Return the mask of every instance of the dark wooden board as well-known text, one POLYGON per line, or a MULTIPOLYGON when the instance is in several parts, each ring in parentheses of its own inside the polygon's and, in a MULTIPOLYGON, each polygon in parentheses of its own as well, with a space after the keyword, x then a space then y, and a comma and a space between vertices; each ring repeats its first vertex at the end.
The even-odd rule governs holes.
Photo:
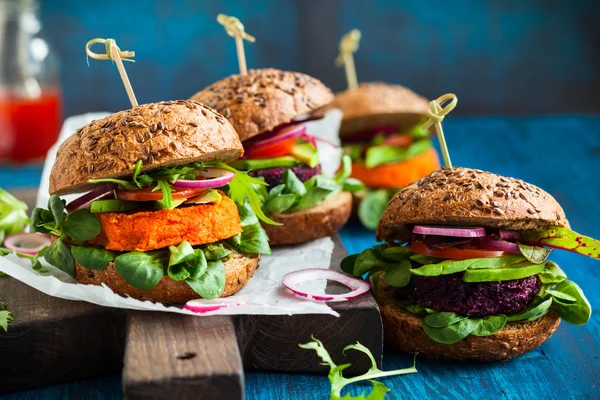
MULTIPOLYGON (((327 315, 204 317, 191 317, 175 314, 132 311, 104 308, 83 302, 69 301, 47 296, 11 278, 2 278, 0 282, 0 300, 7 302, 16 322, 9 325, 9 332, 0 334, 0 393, 8 392, 98 376, 118 371, 123 364, 123 391, 129 399, 147 398, 164 399, 174 396, 179 399, 195 398, 202 392, 204 398, 243 399, 243 369, 291 372, 326 372, 313 351, 301 350, 297 344, 309 342, 311 334, 322 340, 337 362, 351 362, 353 366, 349 373, 364 371, 369 365, 368 358, 351 351, 346 359, 340 358, 343 347, 358 341, 370 348, 380 365, 382 357, 382 330, 380 314, 371 294, 343 303, 333 303, 332 307, 341 314, 339 318, 327 315)), ((337 235, 331 267, 339 269, 339 263, 346 253, 337 235)), ((329 285, 328 292, 336 292, 336 287, 329 285)))

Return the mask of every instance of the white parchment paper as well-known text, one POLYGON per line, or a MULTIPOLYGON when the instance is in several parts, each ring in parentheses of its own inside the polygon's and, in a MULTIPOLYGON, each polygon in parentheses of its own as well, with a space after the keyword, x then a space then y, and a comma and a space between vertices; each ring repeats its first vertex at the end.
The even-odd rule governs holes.
MULTIPOLYGON (((325 303, 302 298, 294 295, 281 284, 284 275, 293 271, 309 268, 329 268, 334 242, 329 238, 322 238, 305 244, 276 248, 271 255, 262 256, 259 267, 254 276, 242 290, 229 298, 247 303, 247 305, 229 307, 201 314, 194 313, 177 306, 171 306, 123 297, 116 294, 106 286, 86 285, 77 282, 67 274, 45 263, 42 272, 33 271, 29 260, 21 259, 14 255, 0 257, 0 271, 48 295, 64 299, 83 301, 104 306, 128 309, 171 312, 194 315, 277 314, 322 314, 339 315, 325 303)), ((55 159, 58 146, 71 134, 94 119, 101 118, 109 113, 91 113, 68 118, 63 125, 58 141, 48 153, 37 198, 37 206, 46 207, 49 196, 48 189, 50 172, 55 159)), ((324 119, 306 123, 309 134, 321 137, 335 144, 340 144, 337 135, 342 115, 339 110, 332 110, 324 119)), ((340 162, 340 150, 320 142, 319 146, 324 174, 333 175, 340 162)), ((302 286, 308 290, 324 294, 325 281, 315 281, 302 286)), ((76 196, 64 196, 67 201, 76 196)))

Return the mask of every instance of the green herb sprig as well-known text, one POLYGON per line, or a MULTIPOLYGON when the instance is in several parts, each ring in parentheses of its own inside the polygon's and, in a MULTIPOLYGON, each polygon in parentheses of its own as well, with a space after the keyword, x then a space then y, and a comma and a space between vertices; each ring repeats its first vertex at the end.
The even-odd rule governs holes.
POLYGON ((6 303, 0 301, 0 328, 2 328, 6 333, 8 330, 8 324, 13 322, 14 321, 14 317, 12 313, 11 312, 7 310, 8 306, 6 303))

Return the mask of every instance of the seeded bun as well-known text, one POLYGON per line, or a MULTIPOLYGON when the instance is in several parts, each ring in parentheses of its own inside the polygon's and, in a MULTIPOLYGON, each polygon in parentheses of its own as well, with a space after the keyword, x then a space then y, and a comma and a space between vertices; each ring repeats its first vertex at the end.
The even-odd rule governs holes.
POLYGON ((331 90, 318 80, 305 74, 274 69, 259 69, 248 71, 247 75, 232 75, 213 84, 195 94, 190 98, 214 108, 228 119, 237 131, 242 141, 265 132, 271 131, 277 126, 291 122, 296 117, 310 113, 314 110, 332 101, 333 97, 331 90))
POLYGON ((143 160, 143 171, 165 166, 172 166, 214 160, 226 162, 239 158, 244 152, 236 132, 227 120, 212 109, 194 101, 170 101, 166 102, 146 104, 116 113, 92 122, 80 129, 62 143, 58 150, 56 159, 50 175, 50 193, 59 195, 87 191, 95 186, 87 180, 101 178, 115 178, 130 176, 138 160, 143 160))
MULTIPOLYGON (((168 304, 180 304, 200 297, 185 281, 176 281, 166 276, 152 289, 147 291, 138 289, 130 285, 119 275, 111 262, 104 270, 88 270, 76 262, 75 279, 84 284, 105 285, 121 296, 129 296, 144 301, 148 300, 168 304)), ((258 268, 260 255, 241 254, 233 250, 230 259, 223 262, 226 270, 226 279, 225 288, 221 297, 233 295, 243 288, 258 268)))
POLYGON ((507 323, 505 327, 494 335, 480 337, 471 335, 452 345, 438 343, 427 336, 423 329, 422 317, 408 312, 394 300, 393 289, 380 278, 380 284, 374 287, 374 295, 381 311, 385 340, 388 345, 410 353, 417 353, 428 358, 485 361, 496 361, 507 360, 526 353, 539 346, 552 335, 560 324, 560 318, 555 312, 551 311, 543 317, 535 321, 522 323, 518 322, 507 323))
POLYGON ((348 192, 341 192, 336 197, 328 198, 320 205, 297 212, 289 214, 277 214, 268 216, 276 222, 284 223, 280 226, 261 224, 268 234, 270 245, 285 245, 301 243, 323 237, 330 236, 338 231, 348 220, 350 216, 352 204, 352 195, 348 192))
POLYGON ((377 240, 392 240, 407 241, 411 235, 406 227, 418 224, 479 226, 518 230, 544 229, 552 226, 569 227, 564 211, 555 199, 545 191, 520 179, 508 178, 485 171, 462 168, 438 170, 399 191, 390 201, 380 220, 376 233, 377 240))
POLYGON ((337 94, 333 102, 326 109, 339 108, 344 114, 340 130, 340 137, 348 136, 377 126, 396 126, 399 130, 408 129, 419 123, 424 115, 428 114, 429 105, 427 99, 402 86, 377 82, 375 83, 364 83, 353 89, 348 89, 337 94))

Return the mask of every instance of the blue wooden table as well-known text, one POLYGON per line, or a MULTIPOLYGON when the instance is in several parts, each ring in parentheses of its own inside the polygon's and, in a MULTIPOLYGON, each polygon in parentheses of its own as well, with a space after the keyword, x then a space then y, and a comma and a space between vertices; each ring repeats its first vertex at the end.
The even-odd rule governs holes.
MULTIPOLYGON (((600 116, 567 116, 532 118, 448 118, 445 129, 454 165, 484 169, 505 175, 521 178, 548 191, 562 204, 574 230, 600 239, 600 116)), ((416 398, 420 399, 459 398, 536 398, 545 399, 600 398, 600 318, 594 313, 588 325, 577 327, 563 323, 551 339, 539 348, 515 360, 492 364, 479 364, 432 361, 417 357, 418 374, 388 379, 384 382, 392 389, 388 399, 416 398)), ((326 399, 330 393, 327 377, 272 373, 251 373, 246 374, 246 399, 326 399)), ((112 376, 2 396, 0 399, 109 399, 121 397, 120 376, 112 376)), ((552 257, 583 289, 595 310, 600 310, 600 262, 557 250, 552 257)), ((29 167, 23 170, 0 168, 0 186, 8 189, 34 186, 42 169, 38 167, 29 167)), ((346 226, 341 233, 349 253, 357 252, 374 244, 374 234, 358 226, 346 226)), ((384 355, 384 370, 410 366, 412 357, 387 348, 384 355)), ((368 386, 357 386, 353 393, 368 386)))

